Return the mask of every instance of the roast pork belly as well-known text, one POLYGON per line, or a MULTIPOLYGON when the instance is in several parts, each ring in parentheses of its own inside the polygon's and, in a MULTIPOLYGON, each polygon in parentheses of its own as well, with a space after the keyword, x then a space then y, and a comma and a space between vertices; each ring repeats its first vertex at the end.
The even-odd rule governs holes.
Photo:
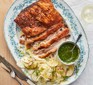
POLYGON ((54 7, 51 1, 52 0, 40 0, 32 4, 20 12, 17 17, 16 17, 14 21, 15 21, 17 25, 21 28, 23 32, 26 36, 27 37, 33 37, 38 35, 42 33, 48 29, 49 29, 54 25, 60 22, 63 22, 63 18, 62 17, 54 7))

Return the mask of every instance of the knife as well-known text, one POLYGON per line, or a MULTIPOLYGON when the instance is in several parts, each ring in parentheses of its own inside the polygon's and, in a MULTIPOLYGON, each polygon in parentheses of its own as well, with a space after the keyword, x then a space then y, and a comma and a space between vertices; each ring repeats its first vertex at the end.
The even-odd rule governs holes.
POLYGON ((6 60, 5 61, 5 57, 4 59, 0 54, 0 63, 3 63, 10 71, 11 67, 14 71, 17 77, 21 79, 22 80, 26 81, 29 85, 36 85, 36 81, 35 83, 34 81, 30 79, 22 73, 19 71, 12 65, 6 60))

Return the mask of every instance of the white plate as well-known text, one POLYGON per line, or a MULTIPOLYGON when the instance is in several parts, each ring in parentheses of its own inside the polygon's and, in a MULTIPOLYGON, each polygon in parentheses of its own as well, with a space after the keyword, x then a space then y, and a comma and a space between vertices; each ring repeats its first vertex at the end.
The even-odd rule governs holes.
MULTIPOLYGON (((80 48, 81 53, 80 54, 80 58, 77 63, 75 67, 75 70, 73 75, 66 81, 61 83, 61 85, 67 85, 75 81, 81 74, 85 68, 88 58, 89 54, 89 48, 86 36, 84 31, 80 23, 75 15, 69 6, 62 0, 52 0, 53 3, 55 7, 63 17, 67 23, 69 27, 71 30, 72 36, 74 41, 81 32, 82 34, 83 35, 81 39, 78 43, 78 44, 80 48)), ((13 56, 16 61, 16 62, 20 60, 22 56, 22 55, 18 47, 19 44, 18 39, 18 34, 20 31, 16 26, 15 22, 14 21, 14 20, 21 10, 28 6, 32 3, 36 1, 37 0, 16 0, 11 7, 8 12, 5 19, 4 30, 5 38, 8 46, 13 56)), ((24 69, 22 69, 27 76, 29 77, 28 72, 24 69)))

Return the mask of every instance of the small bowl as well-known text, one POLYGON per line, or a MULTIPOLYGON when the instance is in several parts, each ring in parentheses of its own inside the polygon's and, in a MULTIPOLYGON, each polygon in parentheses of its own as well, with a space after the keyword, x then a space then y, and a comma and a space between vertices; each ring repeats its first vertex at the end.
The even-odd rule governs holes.
MULTIPOLYGON (((62 43, 58 49, 57 54, 58 57, 61 62, 66 65, 71 65, 77 62, 80 56, 80 49, 78 45, 75 46, 78 48, 78 56, 77 54, 78 58, 71 62, 66 62, 61 59, 59 55, 59 51, 61 47, 65 44, 72 44, 74 47, 75 43, 74 42, 68 41, 63 43, 62 43)), ((73 47, 72 46, 72 48, 73 48, 73 47)))

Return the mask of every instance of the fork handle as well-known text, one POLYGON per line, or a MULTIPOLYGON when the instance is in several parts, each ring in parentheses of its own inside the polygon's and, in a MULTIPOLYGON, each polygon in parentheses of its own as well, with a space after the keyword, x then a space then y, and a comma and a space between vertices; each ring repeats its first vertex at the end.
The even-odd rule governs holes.
POLYGON ((27 79, 27 83, 30 85, 37 85, 31 81, 32 80, 27 79))
POLYGON ((18 85, 23 85, 16 77, 14 79, 20 84, 18 85))

